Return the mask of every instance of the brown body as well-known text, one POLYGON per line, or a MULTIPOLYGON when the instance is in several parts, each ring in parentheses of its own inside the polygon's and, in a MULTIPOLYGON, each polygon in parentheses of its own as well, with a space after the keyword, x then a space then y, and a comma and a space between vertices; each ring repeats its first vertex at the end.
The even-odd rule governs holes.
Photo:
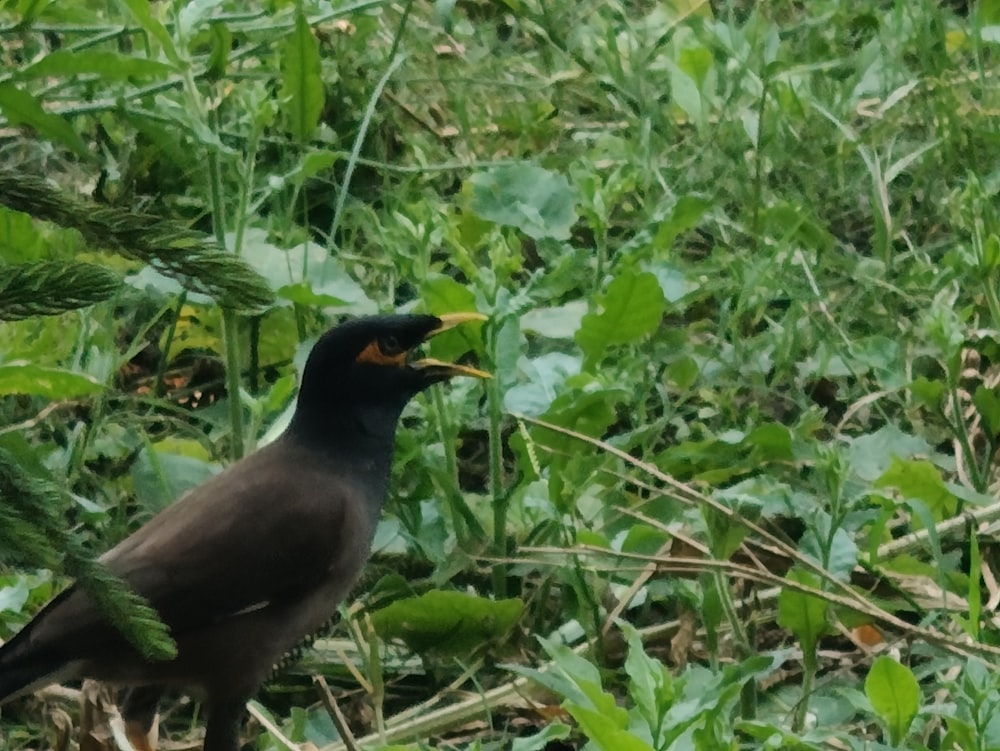
POLYGON ((328 621, 357 578, 368 554, 376 521, 367 511, 380 505, 381 499, 363 497, 371 491, 352 474, 331 475, 331 455, 298 445, 287 436, 219 474, 178 501, 102 557, 104 563, 151 603, 169 627, 179 649, 176 660, 150 663, 135 652, 100 615, 85 592, 75 586, 61 595, 9 644, 5 668, 16 672, 19 654, 59 666, 19 690, 19 694, 48 683, 85 677, 128 685, 145 684, 184 687, 214 699, 248 697, 265 680, 275 663, 307 634, 315 632, 328 621), (211 579, 203 576, 207 567, 214 571, 211 579))

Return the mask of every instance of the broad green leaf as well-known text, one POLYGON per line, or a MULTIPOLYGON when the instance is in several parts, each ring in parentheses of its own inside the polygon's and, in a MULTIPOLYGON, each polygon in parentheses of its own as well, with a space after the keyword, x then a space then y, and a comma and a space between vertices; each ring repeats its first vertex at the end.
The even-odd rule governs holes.
POLYGON ((307 282, 299 282, 294 284, 284 285, 276 290, 276 297, 302 306, 325 307, 344 307, 350 304, 347 299, 332 294, 316 292, 307 282))
POLYGON ((0 395, 20 394, 38 396, 53 400, 71 399, 98 393, 103 389, 102 384, 90 376, 54 367, 45 367, 25 362, 12 362, 0 366, 0 395))
MULTIPOLYGON (((800 641, 806 661, 814 660, 819 638, 829 630, 828 603, 821 598, 790 588, 783 588, 779 596, 777 623, 792 633, 800 641)), ((793 567, 786 576, 788 580, 816 588, 819 584, 817 576, 793 567)))
POLYGON ((586 313, 587 307, 585 300, 574 300, 559 306, 546 308, 536 308, 525 313, 521 317, 521 329, 526 332, 532 332, 548 338, 559 339, 572 339, 580 327, 583 318, 586 313))
POLYGON ((556 670, 568 679, 573 687, 573 691, 558 691, 566 698, 578 704, 586 703, 588 695, 592 695, 596 692, 600 692, 602 683, 599 669, 591 662, 565 645, 539 636, 538 639, 545 651, 553 662, 556 670))
POLYGON ((1000 399, 995 391, 982 385, 978 385, 973 398, 973 402, 982 418, 987 430, 991 436, 998 436, 1000 432, 1000 399))
POLYGON ((662 261, 655 261, 646 265, 643 269, 654 274, 657 278, 663 291, 666 300, 672 304, 680 301, 687 295, 698 287, 696 279, 690 278, 684 269, 673 264, 662 261))
POLYGON ((1000 267, 1000 238, 995 234, 990 234, 983 243, 983 254, 981 267, 984 273, 989 273, 1000 267))
POLYGON ((832 234, 817 222, 807 206, 782 202, 762 209, 760 220, 764 230, 781 241, 799 243, 810 249, 823 249, 832 247, 837 241, 832 234))
MULTIPOLYGON (((737 549, 750 530, 736 519, 706 504, 701 510, 706 523, 712 556, 721 560, 728 559, 737 549)), ((731 488, 721 490, 715 494, 716 499, 735 512, 741 518, 750 521, 760 519, 762 500, 746 493, 734 492, 731 488)))
POLYGON ((703 124, 704 114, 702 98, 695 80, 671 60, 667 64, 670 70, 670 86, 672 102, 684 112, 692 122, 699 125, 703 124))
POLYGON ((792 436, 790 431, 786 426, 775 423, 764 423, 752 430, 742 441, 743 446, 753 449, 754 458, 760 461, 790 461, 794 460, 792 445, 792 436))
POLYGON ((873 708, 888 730, 891 745, 898 747, 903 741, 920 707, 920 690, 918 682, 912 671, 889 656, 882 655, 875 660, 865 681, 865 693, 873 708))
POLYGON ((662 319, 666 305, 662 290, 656 277, 652 273, 624 271, 611 282, 602 298, 600 312, 587 314, 583 319, 575 339, 584 351, 588 365, 594 365, 605 355, 608 349, 616 345, 634 343, 656 330, 662 319))
POLYGON ((654 238, 654 245, 657 250, 668 250, 680 234, 695 227, 707 210, 713 206, 713 202, 699 196, 687 195, 679 198, 668 216, 658 224, 654 238))
POLYGON ((19 577, 14 584, 4 586, 0 586, 0 612, 7 611, 20 612, 29 598, 30 591, 27 585, 27 580, 23 577, 19 577))
POLYGON ((831 531, 832 517, 824 509, 814 509, 802 516, 808 527, 800 542, 801 551, 823 566, 834 576, 843 581, 848 581, 858 561, 859 550, 855 541, 842 527, 831 531))
POLYGON ((895 488, 904 499, 916 499, 922 501, 930 510, 937 521, 952 517, 957 509, 957 500, 945 485, 939 469, 928 461, 924 460, 894 458, 889 467, 873 484, 878 488, 895 488))
POLYGON ((978 4, 978 11, 980 15, 981 21, 984 25, 1000 25, 1000 0, 981 0, 978 4))
POLYGON ((528 380, 505 389, 503 396, 505 409, 512 413, 536 416, 543 414, 552 404, 566 378, 580 372, 581 364, 579 358, 557 352, 552 352, 529 361, 525 359, 520 366, 520 370, 528 380))
POLYGON ((664 372, 665 380, 669 383, 678 391, 682 392, 690 390, 696 383, 701 371, 700 365, 696 359, 688 356, 684 356, 669 364, 664 372))
POLYGON ((564 672, 558 670, 551 666, 547 666, 543 669, 536 669, 516 664, 507 664, 500 666, 507 670, 525 677, 546 688, 554 694, 560 697, 574 697, 578 701, 587 701, 586 695, 579 689, 575 680, 571 680, 564 672))
POLYGON ((354 314, 374 313, 376 308, 363 289, 325 249, 315 244, 307 243, 288 249, 282 249, 268 242, 263 232, 251 231, 245 235, 241 258, 263 277, 276 292, 278 299, 290 302, 344 307, 354 314))
POLYGON ((850 467, 862 480, 874 482, 898 459, 905 459, 919 455, 926 456, 934 453, 934 448, 923 438, 902 432, 895 424, 889 424, 871 433, 865 434, 851 441, 848 451, 850 467))
POLYGON ((532 238, 552 238, 563 241, 570 237, 570 231, 576 220, 576 195, 565 177, 529 163, 500 167, 474 174, 470 179, 472 190, 471 209, 477 216, 501 225, 516 227, 532 238))
POLYGON ((579 724, 582 731, 595 747, 603 751, 654 751, 653 747, 637 736, 625 730, 625 725, 617 720, 617 712, 597 711, 569 702, 563 705, 579 724))
POLYGON ((940 410, 943 397, 947 391, 947 387, 945 383, 939 380, 930 380, 923 376, 920 376, 909 385, 909 389, 914 396, 924 405, 929 408, 935 410, 940 410))
POLYGON ((634 746, 626 744, 630 736, 618 735, 629 723, 628 713, 618 705, 614 695, 602 689, 600 673, 595 665, 566 646, 539 637, 539 641, 554 663, 555 669, 566 678, 566 687, 556 691, 568 700, 563 705, 581 725, 585 733, 604 749, 633 748, 647 751, 649 746, 634 746), (612 738, 625 744, 621 746, 603 744, 612 742, 612 738))
MULTIPOLYGON (((611 388, 582 391, 574 388, 566 390, 557 397, 544 417, 546 421, 589 436, 600 436, 615 418, 614 406, 628 397, 628 392, 622 389, 611 388)), ((568 458, 582 446, 577 439, 538 429, 544 436, 542 443, 554 452, 565 451, 568 458)))
POLYGON ((307 180, 332 168, 341 155, 336 152, 327 150, 313 150, 303 155, 292 175, 296 183, 301 185, 307 180))
POLYGON ((191 447, 185 447, 182 442, 173 441, 170 446, 147 446, 139 455, 130 470, 137 494, 144 509, 152 513, 164 509, 187 491, 201 484, 220 471, 221 467, 205 460, 196 454, 205 454, 201 444, 195 441, 188 441, 191 447))
POLYGON ((40 260, 49 255, 49 239, 46 232, 42 231, 41 225, 35 222, 29 215, 0 206, 0 259, 9 264, 40 260))
POLYGON ((650 733, 653 737, 660 723, 660 718, 667 708, 661 705, 665 685, 670 683, 672 677, 661 662, 647 654, 637 630, 629 623, 621 622, 621 628, 628 642, 628 652, 624 667, 629 678, 628 691, 638 710, 648 727, 650 733))
POLYGON ((415 652, 442 651, 451 654, 461 654, 487 643, 496 642, 505 637, 518 621, 523 610, 523 603, 520 599, 495 600, 467 595, 460 592, 433 590, 421 596, 398 600, 372 614, 372 620, 379 635, 384 639, 401 639, 415 652))
POLYGON ((82 158, 90 155, 86 145, 67 120, 57 115, 47 112, 36 97, 10 83, 0 83, 0 111, 12 125, 18 126, 23 125, 30 127, 43 137, 52 140, 69 148, 82 158))
POLYGON ((282 48, 281 61, 282 86, 280 94, 286 116, 286 125, 289 132, 300 142, 307 142, 314 133, 324 106, 325 99, 318 42, 304 13, 297 12, 294 29, 286 38, 282 48))
MULTIPOLYGON (((419 298, 428 312, 435 314, 451 312, 475 312, 476 308, 475 294, 470 288, 443 274, 431 274, 420 288, 419 298)), ((474 348, 481 348, 481 333, 484 325, 470 323, 458 327, 433 338, 428 347, 431 356, 442 360, 453 361, 474 348)))
POLYGON ((53 76, 99 75, 103 79, 110 80, 134 78, 166 78, 174 71, 173 67, 165 63, 142 57, 137 57, 110 52, 94 50, 75 51, 67 49, 60 49, 49 54, 18 72, 18 78, 53 76))

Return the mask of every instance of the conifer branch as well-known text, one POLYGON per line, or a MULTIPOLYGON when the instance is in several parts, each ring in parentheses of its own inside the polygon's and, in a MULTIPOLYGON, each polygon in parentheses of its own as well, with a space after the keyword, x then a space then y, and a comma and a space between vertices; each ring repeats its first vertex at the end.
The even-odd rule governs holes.
POLYGON ((43 178, 9 167, 0 167, 0 204, 61 226, 76 229, 90 244, 146 263, 165 275, 175 279, 188 288, 212 296, 221 306, 243 311, 261 310, 272 302, 273 295, 265 280, 246 264, 217 245, 213 239, 177 221, 115 207, 95 204, 56 188, 43 178))
POLYGON ((85 307, 109 298, 121 287, 121 280, 114 274, 103 267, 87 263, 52 261, 0 266, 0 320, 17 320, 39 315, 55 315, 70 310, 85 307))
POLYGON ((34 568, 40 567, 62 572, 75 578, 105 616, 142 655, 150 659, 169 659, 176 655, 176 648, 166 627, 146 601, 89 556, 79 543, 66 532, 62 513, 66 498, 54 484, 36 477, 26 471, 8 450, 0 448, 0 561, 19 567, 34 568))

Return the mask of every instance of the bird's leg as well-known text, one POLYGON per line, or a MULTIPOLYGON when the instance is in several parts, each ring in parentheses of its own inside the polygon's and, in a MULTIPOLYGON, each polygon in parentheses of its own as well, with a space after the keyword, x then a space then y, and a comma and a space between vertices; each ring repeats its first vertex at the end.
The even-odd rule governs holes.
POLYGON ((154 751, 155 740, 149 737, 153 726, 162 692, 162 687, 153 685, 128 688, 120 705, 120 710, 125 727, 126 736, 129 742, 136 751, 154 751))
POLYGON ((210 703, 203 751, 239 751, 239 732, 246 703, 244 699, 217 701, 210 703))

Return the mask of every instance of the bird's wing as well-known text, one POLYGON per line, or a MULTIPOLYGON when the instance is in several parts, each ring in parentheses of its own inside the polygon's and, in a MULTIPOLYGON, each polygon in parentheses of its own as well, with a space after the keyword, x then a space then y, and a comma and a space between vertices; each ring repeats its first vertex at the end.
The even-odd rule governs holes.
MULTIPOLYGON (((324 582, 332 570, 357 570, 367 556, 373 523, 363 488, 345 473, 291 443, 278 442, 235 464, 172 505, 104 555, 101 562, 150 602, 177 638, 186 631, 276 602, 294 598, 324 582)), ((80 658, 82 644, 90 644, 96 652, 122 639, 102 617, 84 591, 75 586, 55 600, 0 651, 0 670, 31 654, 47 653, 49 657, 80 658)))

